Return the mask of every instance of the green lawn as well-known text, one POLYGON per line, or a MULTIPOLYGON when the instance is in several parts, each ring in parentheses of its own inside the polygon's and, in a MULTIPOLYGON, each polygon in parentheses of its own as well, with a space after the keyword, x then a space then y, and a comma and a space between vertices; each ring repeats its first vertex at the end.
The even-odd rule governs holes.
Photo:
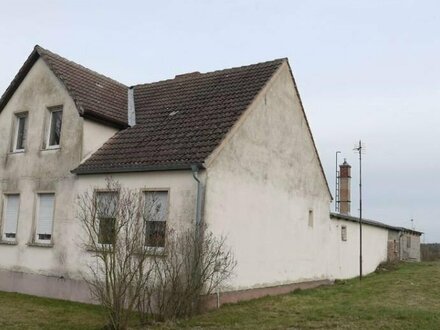
MULTIPOLYGON (((357 279, 340 282, 333 286, 301 291, 277 297, 267 297, 249 302, 224 306, 219 310, 201 315, 189 320, 183 320, 176 323, 157 324, 156 328, 168 329, 173 328, 244 328, 253 329, 260 328, 326 329, 330 328, 353 329, 440 329, 440 262, 401 264, 397 270, 387 271, 365 277, 361 283, 357 279)), ((104 324, 103 312, 99 307, 68 302, 0 292, 0 329, 101 329, 104 324)))

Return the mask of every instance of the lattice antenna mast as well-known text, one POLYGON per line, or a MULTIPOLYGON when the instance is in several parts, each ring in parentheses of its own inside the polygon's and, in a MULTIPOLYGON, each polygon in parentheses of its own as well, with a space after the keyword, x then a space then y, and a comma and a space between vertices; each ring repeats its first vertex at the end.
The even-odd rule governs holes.
POLYGON ((361 281, 362 279, 362 154, 365 154, 365 146, 360 139, 359 142, 353 149, 359 156, 359 233, 360 237, 359 262, 359 269, 360 275, 359 277, 361 281))

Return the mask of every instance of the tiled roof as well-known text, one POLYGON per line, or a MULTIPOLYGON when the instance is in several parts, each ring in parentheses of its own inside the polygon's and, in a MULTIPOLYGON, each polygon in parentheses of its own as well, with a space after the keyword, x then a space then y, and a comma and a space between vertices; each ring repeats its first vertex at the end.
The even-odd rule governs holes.
POLYGON ((148 84, 133 86, 136 115, 136 125, 118 133, 104 144, 101 148, 75 170, 76 173, 97 173, 176 168, 188 168, 192 164, 201 164, 214 150, 261 90, 285 60, 281 59, 232 69, 202 74, 196 73, 178 76, 174 79, 148 84))
POLYGON ((35 46, 33 51, 1 98, 0 99, 0 113, 35 62, 41 57, 59 80, 63 83, 71 97, 74 101, 81 116, 88 117, 118 126, 123 127, 127 127, 127 95, 128 87, 120 83, 77 64, 59 56, 39 46, 35 46))

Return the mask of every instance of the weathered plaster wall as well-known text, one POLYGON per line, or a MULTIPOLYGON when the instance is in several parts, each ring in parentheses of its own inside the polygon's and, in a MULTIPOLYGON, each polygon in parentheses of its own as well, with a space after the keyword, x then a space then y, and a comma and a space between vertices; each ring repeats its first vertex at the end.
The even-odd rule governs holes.
MULTIPOLYGON (((335 219, 328 220, 332 223, 331 240, 332 244, 328 248, 329 252, 329 257, 328 261, 332 267, 331 272, 333 278, 344 279, 359 276, 359 259, 360 245, 359 224, 355 222, 335 219), (341 237, 341 226, 347 227, 347 240, 343 241, 341 237)), ((388 235, 388 229, 376 227, 364 224, 362 227, 363 264, 363 276, 374 271, 380 263, 387 261, 388 235)))
POLYGON ((63 86, 40 58, 34 65, 26 77, 0 115, 0 199, 3 206, 3 193, 20 193, 20 206, 17 236, 17 245, 8 245, 0 244, 0 268, 10 270, 48 274, 54 273, 63 274, 71 267, 67 257, 71 248, 69 226, 72 221, 71 208, 67 206, 72 204, 75 178, 69 171, 80 163, 82 151, 82 121, 72 100, 63 86), (54 248, 29 246, 34 238, 34 229, 36 197, 37 192, 52 192, 56 193, 53 233, 54 248), (44 141, 47 136, 47 128, 49 117, 48 107, 63 105, 63 121, 61 133, 60 149, 44 150, 44 141), (10 150, 15 113, 28 111, 28 123, 26 149, 24 153, 11 153, 10 150))
POLYGON ((401 235, 400 242, 401 260, 410 261, 419 261, 421 260, 420 253, 420 236, 407 232, 403 233, 402 231, 402 237, 401 235), (408 241, 407 243, 408 238, 411 242, 409 248, 408 246, 408 241))
POLYGON ((329 210, 330 196, 312 142, 311 138, 288 67, 285 63, 267 87, 254 102, 221 150, 208 159, 205 218, 212 231, 219 235, 226 235, 238 262, 234 277, 230 284, 230 289, 240 289, 282 284, 307 280, 328 279, 331 275, 331 268, 327 261, 329 252, 327 247, 332 245, 331 226, 329 219, 329 210), (309 211, 313 211, 313 226, 309 226, 309 211))

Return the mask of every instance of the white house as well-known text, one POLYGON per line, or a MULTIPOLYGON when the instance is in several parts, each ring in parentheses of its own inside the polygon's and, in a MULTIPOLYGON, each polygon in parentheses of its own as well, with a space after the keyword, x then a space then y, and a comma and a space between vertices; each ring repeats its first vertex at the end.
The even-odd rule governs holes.
MULTIPOLYGON (((91 301, 81 275, 84 263, 91 255, 79 247, 80 224, 76 219, 75 197, 87 189, 105 187, 105 177, 110 175, 126 187, 143 189, 146 199, 151 191, 159 192, 160 200, 167 211, 158 221, 155 233, 159 235, 167 228, 183 228, 194 225, 199 216, 216 235, 225 234, 237 260, 235 274, 222 294, 222 301, 232 301, 328 283, 337 278, 346 278, 358 275, 358 225, 350 218, 329 214, 332 199, 295 82, 287 58, 208 73, 196 72, 177 76, 173 79, 129 87, 65 59, 37 45, 0 100, 0 196, 1 202, 0 289, 80 301, 91 301)), ((390 228, 371 223, 364 226, 364 273, 372 272, 387 256, 390 228)))

